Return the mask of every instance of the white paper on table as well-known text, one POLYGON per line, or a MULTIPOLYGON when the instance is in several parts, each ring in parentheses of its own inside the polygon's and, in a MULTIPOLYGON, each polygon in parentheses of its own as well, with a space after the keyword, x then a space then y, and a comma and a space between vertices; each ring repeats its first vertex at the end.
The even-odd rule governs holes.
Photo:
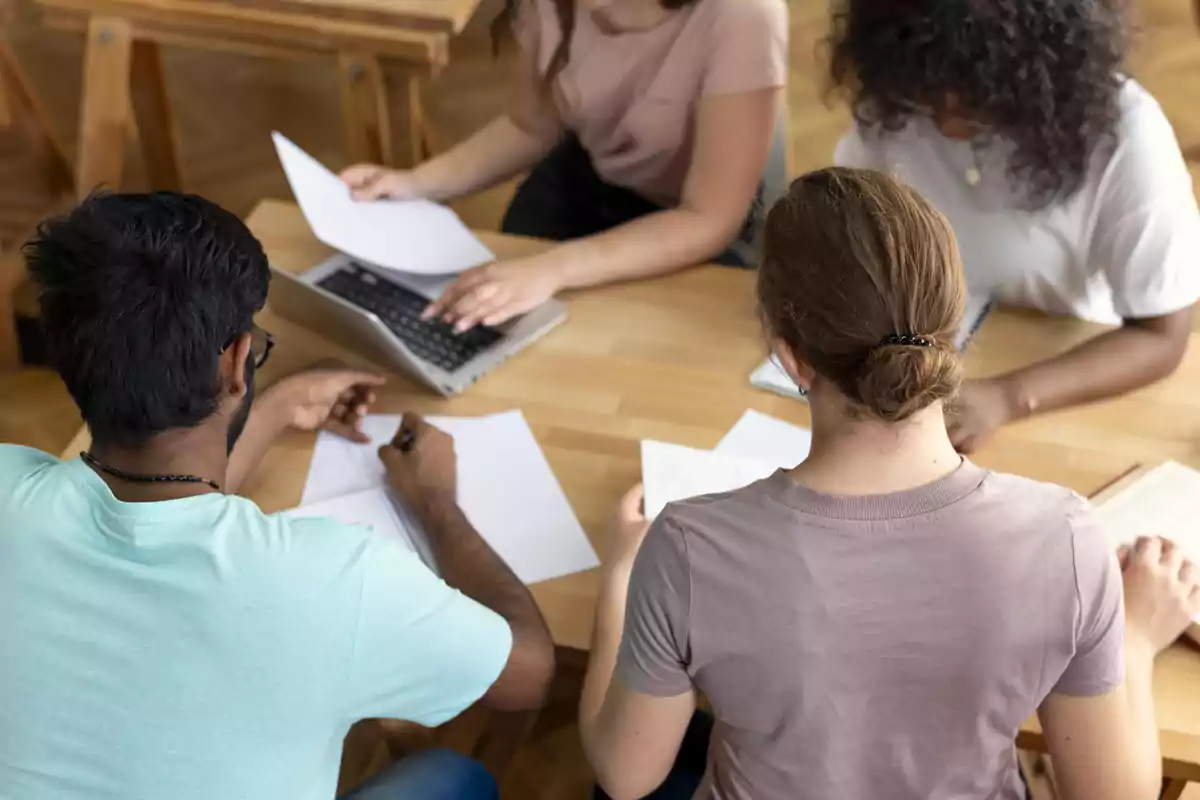
POLYGON ((327 517, 348 525, 363 525, 371 528, 378 534, 393 538, 420 557, 424 563, 436 572, 437 566, 422 531, 409 520, 407 515, 384 486, 333 498, 310 504, 285 512, 286 516, 293 518, 327 517))
MULTIPOLYGON (((598 567, 599 560, 521 412, 515 411, 479 418, 432 417, 428 422, 454 437, 458 463, 458 501, 464 513, 487 542, 523 582, 531 584, 598 567)), ((397 431, 401 416, 371 415, 364 420, 364 431, 373 441, 360 446, 323 432, 318 438, 304 494, 305 504, 384 485, 385 474, 376 452, 379 446, 391 440, 397 431)))
MULTIPOLYGON (((780 394, 795 399, 805 400, 800 394, 795 383, 777 363, 773 357, 768 357, 750 374, 750 382, 753 386, 780 394)), ((992 305, 988 298, 968 297, 963 317, 963 326, 955 346, 960 350, 965 349, 984 322, 991 309, 992 305)))
POLYGON ((791 468, 805 460, 811 448, 812 434, 806 429, 751 409, 746 411, 715 448, 715 453, 749 459, 780 468, 791 468))
POLYGON ((332 172, 277 131, 272 135, 278 155, 298 204, 317 238, 328 246, 371 264, 413 274, 440 275, 458 273, 495 260, 495 256, 448 207, 424 200, 355 202, 347 186, 332 172))
POLYGON ((740 488, 771 475, 776 468, 760 461, 677 445, 648 440, 641 442, 642 475, 645 494, 643 502, 646 519, 656 518, 667 504, 680 500, 703 495, 725 492, 740 488))

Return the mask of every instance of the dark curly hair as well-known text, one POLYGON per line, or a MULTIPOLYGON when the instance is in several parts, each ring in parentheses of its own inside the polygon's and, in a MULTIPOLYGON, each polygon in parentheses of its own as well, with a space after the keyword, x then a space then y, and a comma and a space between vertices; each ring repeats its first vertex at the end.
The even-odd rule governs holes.
POLYGON ((892 131, 901 129, 915 114, 966 114, 1015 146, 1009 162, 1010 178, 1032 207, 1043 207, 1058 198, 1069 196, 1080 187, 1093 149, 1112 142, 1119 117, 1119 90, 1128 42, 1128 29, 1122 0, 834 0, 832 32, 827 40, 830 56, 830 90, 846 96, 860 125, 892 131))

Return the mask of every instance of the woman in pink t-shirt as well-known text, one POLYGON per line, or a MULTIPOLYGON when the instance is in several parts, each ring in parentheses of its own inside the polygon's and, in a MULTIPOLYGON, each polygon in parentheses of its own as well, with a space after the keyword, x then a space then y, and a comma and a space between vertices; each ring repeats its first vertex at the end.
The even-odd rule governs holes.
MULTIPOLYGON (((511 19, 519 48, 511 108, 457 147, 407 172, 360 164, 342 174, 359 199, 418 198, 445 201, 483 190, 530 170, 503 219, 503 231, 564 242, 542 254, 490 264, 467 273, 429 310, 464 330, 479 324, 494 325, 530 310, 562 290, 652 276, 712 260, 753 267, 750 244, 761 209, 764 175, 780 119, 780 93, 787 75, 787 10, 784 0, 509 0, 501 25, 511 19)), ((786 181, 781 159, 776 159, 780 186, 786 181)))

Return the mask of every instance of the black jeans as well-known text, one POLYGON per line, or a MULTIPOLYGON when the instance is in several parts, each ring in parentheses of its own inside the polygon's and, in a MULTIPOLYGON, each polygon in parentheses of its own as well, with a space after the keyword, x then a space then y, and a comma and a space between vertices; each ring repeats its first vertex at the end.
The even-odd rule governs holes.
MULTIPOLYGON (((698 710, 693 717, 671 770, 665 782, 643 800, 692 800, 701 783, 707 767, 708 753, 714 722, 712 716, 698 710)), ((609 796, 597 787, 594 794, 594 800, 610 800, 609 796)), ((1021 777, 1024 784, 1027 800, 1032 798, 1023 772, 1021 777)))
MULTIPOLYGON (((519 187, 505 214, 501 228, 504 233, 564 241, 582 238, 600 233, 663 209, 661 205, 629 189, 605 182, 596 171, 587 152, 574 135, 568 135, 528 176, 519 187)), ((714 261, 728 266, 747 267, 742 256, 730 250, 714 261)), ((742 236, 748 236, 753 224, 749 218, 742 236)), ((757 202, 751 218, 761 205, 757 202)))

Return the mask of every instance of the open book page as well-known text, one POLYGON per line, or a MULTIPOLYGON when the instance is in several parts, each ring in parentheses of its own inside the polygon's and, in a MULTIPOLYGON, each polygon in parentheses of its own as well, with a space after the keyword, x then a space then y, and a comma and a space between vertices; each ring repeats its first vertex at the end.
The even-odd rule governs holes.
MULTIPOLYGON (((1166 462, 1149 470, 1119 491, 1106 497, 1095 508, 1115 547, 1133 543, 1140 536, 1159 536, 1169 540, 1182 549, 1186 559, 1200 565, 1200 472, 1175 462, 1166 462)), ((1194 639, 1200 634, 1200 618, 1188 634, 1194 639)))
POLYGON ((1142 475, 1122 490, 1106 499, 1095 508, 1115 545, 1130 544, 1142 535, 1155 535, 1171 540, 1182 549, 1189 560, 1200 564, 1200 472, 1174 462, 1165 462, 1142 475))

